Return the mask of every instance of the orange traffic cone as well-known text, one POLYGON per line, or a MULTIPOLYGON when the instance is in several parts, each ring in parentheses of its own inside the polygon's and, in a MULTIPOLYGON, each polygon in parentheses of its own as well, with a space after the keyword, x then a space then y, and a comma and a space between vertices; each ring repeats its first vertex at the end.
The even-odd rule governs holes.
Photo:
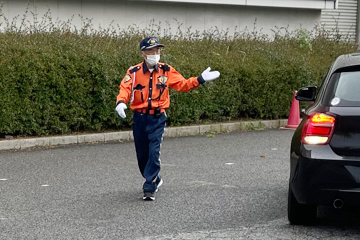
POLYGON ((296 129, 300 123, 300 114, 299 101, 295 99, 295 97, 297 93, 297 91, 294 92, 294 93, 289 116, 287 126, 286 124, 285 129, 296 129))

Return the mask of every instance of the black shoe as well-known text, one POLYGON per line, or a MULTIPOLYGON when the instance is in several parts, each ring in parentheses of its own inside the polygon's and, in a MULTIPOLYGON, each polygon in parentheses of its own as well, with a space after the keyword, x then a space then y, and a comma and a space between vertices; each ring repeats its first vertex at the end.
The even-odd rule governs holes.
POLYGON ((155 199, 155 194, 152 192, 144 192, 143 200, 148 201, 154 201, 155 199))

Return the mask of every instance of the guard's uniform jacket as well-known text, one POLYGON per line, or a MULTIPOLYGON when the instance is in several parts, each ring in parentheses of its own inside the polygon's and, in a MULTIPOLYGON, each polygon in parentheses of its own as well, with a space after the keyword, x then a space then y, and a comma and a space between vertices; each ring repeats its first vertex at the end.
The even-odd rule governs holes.
POLYGON ((122 81, 121 81, 119 93, 117 97, 117 105, 121 102, 126 103, 130 100, 130 108, 134 111, 153 114, 153 112, 156 108, 160 108, 161 112, 164 112, 170 106, 169 87, 170 87, 177 91, 186 92, 197 87, 201 84, 205 82, 201 76, 197 77, 193 77, 186 79, 172 67, 169 65, 159 62, 152 73, 148 69, 145 61, 128 69, 126 74, 122 81))

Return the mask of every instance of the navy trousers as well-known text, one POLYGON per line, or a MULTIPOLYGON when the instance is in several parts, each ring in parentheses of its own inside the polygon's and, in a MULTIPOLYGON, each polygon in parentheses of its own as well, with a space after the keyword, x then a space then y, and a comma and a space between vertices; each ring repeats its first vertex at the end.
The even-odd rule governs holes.
POLYGON ((133 127, 133 133, 138 164, 141 173, 145 180, 143 187, 143 192, 155 192, 157 183, 160 181, 161 176, 159 175, 160 169, 160 148, 164 131, 166 119, 165 113, 162 113, 160 117, 157 117, 153 115, 140 113, 135 111, 133 119, 134 124, 133 127))

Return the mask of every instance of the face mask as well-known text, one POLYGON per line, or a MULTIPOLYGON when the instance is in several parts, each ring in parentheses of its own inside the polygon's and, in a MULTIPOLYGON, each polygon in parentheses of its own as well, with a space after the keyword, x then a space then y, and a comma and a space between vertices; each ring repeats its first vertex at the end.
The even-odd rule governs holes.
POLYGON ((160 55, 146 55, 147 57, 146 62, 147 60, 147 62, 150 66, 154 66, 158 63, 160 59, 160 55))

